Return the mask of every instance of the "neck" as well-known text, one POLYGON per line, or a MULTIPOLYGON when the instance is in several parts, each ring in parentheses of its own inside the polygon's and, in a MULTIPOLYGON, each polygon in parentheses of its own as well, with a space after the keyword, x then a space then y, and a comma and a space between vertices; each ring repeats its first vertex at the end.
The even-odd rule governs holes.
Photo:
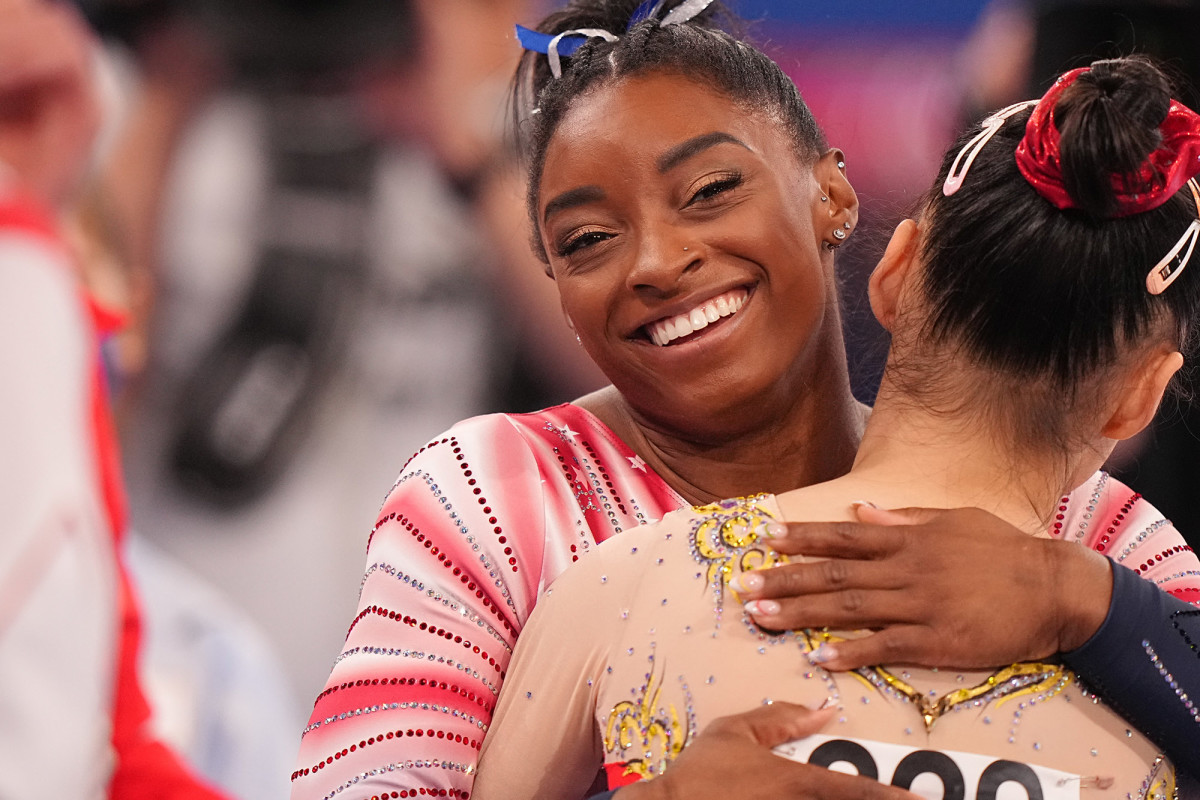
POLYGON ((1032 534, 1046 531, 1061 497, 1098 468, 1104 458, 1091 451, 1066 453, 1048 447, 1044 453, 1018 453, 1009 436, 997 431, 977 416, 966 420, 960 415, 932 412, 912 403, 885 380, 853 466, 842 489, 859 493, 858 497, 884 507, 981 508, 1032 534))
POLYGON ((757 402, 753 408, 729 411, 725 430, 716 430, 714 425, 703 435, 659 424, 630 406, 612 386, 576 401, 601 419, 688 502, 699 505, 725 498, 767 492, 778 493, 830 480, 847 473, 853 462, 869 411, 851 396, 844 356, 828 362, 836 366, 810 376, 806 391, 791 391, 772 408, 770 402, 757 402))

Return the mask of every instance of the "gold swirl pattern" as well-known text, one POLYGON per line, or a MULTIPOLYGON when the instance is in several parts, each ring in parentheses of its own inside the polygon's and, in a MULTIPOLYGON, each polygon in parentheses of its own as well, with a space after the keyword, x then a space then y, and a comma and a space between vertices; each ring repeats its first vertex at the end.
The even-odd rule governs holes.
POLYGON ((642 757, 625 760, 625 775, 636 773, 644 779, 660 773, 677 757, 687 743, 688 732, 695 727, 689 710, 689 724, 685 727, 681 722, 675 706, 669 703, 664 707, 658 705, 662 693, 661 674, 656 678, 652 672, 636 700, 619 702, 611 712, 605 726, 604 744, 606 753, 622 753, 639 743, 642 757))
MULTIPOLYGON (((982 682, 974 686, 961 688, 939 697, 931 697, 912 686, 883 667, 865 667, 855 670, 854 674, 878 690, 889 690, 913 703, 923 719, 927 732, 931 731, 939 718, 959 706, 976 701, 986 704, 996 703, 998 707, 1008 700, 1021 696, 1044 693, 1047 698, 1058 694, 1075 679, 1073 673, 1059 665, 1030 662, 1014 664, 992 673, 982 682)), ((823 632, 808 632, 808 644, 811 650, 817 643, 844 641, 846 638, 823 632)))
POLYGON ((723 500, 713 504, 694 507, 693 511, 697 516, 690 535, 689 546, 693 558, 707 569, 706 581, 716 594, 721 594, 735 570, 745 572, 786 563, 788 558, 763 547, 756 547, 759 537, 759 528, 766 522, 775 520, 775 516, 762 504, 767 495, 759 494, 753 496, 723 500))

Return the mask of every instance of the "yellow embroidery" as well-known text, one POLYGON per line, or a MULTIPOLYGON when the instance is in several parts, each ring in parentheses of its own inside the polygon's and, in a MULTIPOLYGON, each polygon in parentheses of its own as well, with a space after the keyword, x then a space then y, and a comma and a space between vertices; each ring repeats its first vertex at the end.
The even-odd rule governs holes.
POLYGON ((757 547, 760 526, 776 517, 762 505, 767 495, 760 495, 726 500, 692 509, 697 518, 693 525, 689 545, 693 558, 707 569, 707 584, 718 593, 722 592, 735 570, 742 572, 768 567, 787 562, 786 557, 763 547, 757 547))
POLYGON ((625 750, 639 746, 642 757, 625 760, 625 775, 635 773, 645 778, 661 773, 668 763, 676 758, 686 745, 691 725, 684 727, 674 705, 659 706, 662 691, 661 676, 651 675, 635 701, 624 701, 614 706, 605 726, 604 745, 607 753, 620 753, 623 759, 625 750))
MULTIPOLYGON (((855 676, 878 690, 889 689, 913 703, 922 717, 927 731, 931 731, 939 718, 957 706, 977 701, 987 704, 995 702, 998 707, 1013 698, 1043 692, 1048 699, 1062 691, 1073 679, 1073 673, 1058 665, 1039 663, 1017 663, 994 672, 978 685, 955 690, 940 697, 931 697, 907 683, 883 667, 865 667, 855 671, 855 676)), ((845 641, 844 637, 839 637, 826 631, 817 632, 807 631, 806 636, 810 650, 820 643, 845 641)))

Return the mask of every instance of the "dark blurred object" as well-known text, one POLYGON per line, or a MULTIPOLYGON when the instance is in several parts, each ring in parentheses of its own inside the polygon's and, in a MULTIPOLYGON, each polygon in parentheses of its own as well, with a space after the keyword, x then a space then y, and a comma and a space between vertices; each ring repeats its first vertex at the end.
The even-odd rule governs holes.
POLYGON ((409 53, 415 44, 411 5, 407 0, 78 0, 88 18, 101 34, 135 45, 142 35, 181 16, 198 23, 215 41, 235 78, 254 82, 281 78, 322 79, 342 73, 378 58, 392 58, 409 53))
MULTIPOLYGON (((1200 46, 1200 3, 1193 0, 1143 0, 1136 2, 1085 2, 1081 0, 1044 0, 1032 4, 1036 31, 1029 97, 1040 96, 1058 73, 1096 60, 1137 53, 1153 57, 1174 78, 1175 97, 1193 109, 1200 108, 1200 46)), ((1193 399, 1166 400, 1147 434, 1140 437, 1111 470, 1118 479, 1136 488, 1177 526, 1192 546, 1200 546, 1200 506, 1196 502, 1200 476, 1200 408, 1193 399)))
POLYGON ((1032 3, 1036 33, 1032 70, 1031 98, 1042 95, 1057 75, 1069 69, 1086 65, 1093 61, 1138 53, 1153 56, 1176 82, 1177 98, 1193 109, 1200 107, 1200 96, 1195 89, 1200 74, 1200 3, 1193 0, 1139 0, 1120 2, 1105 0, 1042 0, 1032 3))

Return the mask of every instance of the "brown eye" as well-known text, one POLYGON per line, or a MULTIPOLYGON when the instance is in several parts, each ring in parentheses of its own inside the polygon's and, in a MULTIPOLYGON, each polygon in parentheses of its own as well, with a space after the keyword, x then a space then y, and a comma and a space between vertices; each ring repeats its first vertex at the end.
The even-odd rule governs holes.
POLYGON ((586 248, 611 238, 612 234, 602 231, 585 231, 570 238, 561 244, 558 249, 558 256, 565 257, 586 248))
POLYGON ((743 182, 742 174, 732 174, 709 182, 696 191, 689 201, 689 205, 713 199, 722 193, 738 187, 743 182))

